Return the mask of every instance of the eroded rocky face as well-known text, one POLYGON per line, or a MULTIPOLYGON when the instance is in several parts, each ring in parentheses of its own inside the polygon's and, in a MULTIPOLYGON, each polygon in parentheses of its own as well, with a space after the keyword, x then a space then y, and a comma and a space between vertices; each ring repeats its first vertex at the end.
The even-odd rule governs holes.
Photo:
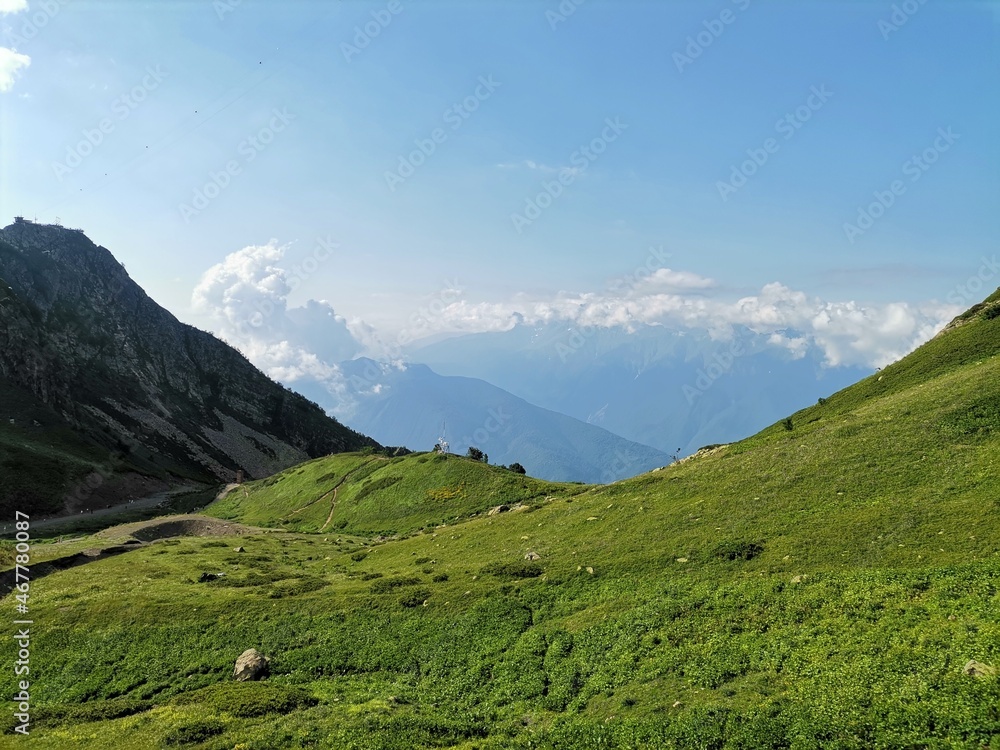
POLYGON ((241 468, 249 478, 265 476, 309 458, 375 444, 327 416, 318 406, 267 378, 236 350, 207 333, 184 324, 149 298, 108 250, 91 242, 81 231, 20 221, 0 230, 0 385, 19 389, 56 413, 79 435, 133 467, 206 479, 231 480, 241 468))

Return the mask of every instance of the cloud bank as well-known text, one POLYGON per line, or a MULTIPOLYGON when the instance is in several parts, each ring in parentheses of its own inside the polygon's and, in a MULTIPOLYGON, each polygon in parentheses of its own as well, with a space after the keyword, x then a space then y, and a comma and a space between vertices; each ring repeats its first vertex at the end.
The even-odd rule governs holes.
MULTIPOLYGON (((714 339, 728 340, 737 328, 746 328, 760 335, 763 344, 787 350, 794 358, 819 350, 827 366, 881 367, 904 356, 935 334, 962 310, 959 306, 931 302, 917 305, 901 302, 881 304, 823 300, 774 281, 755 294, 734 299, 713 280, 688 271, 660 268, 632 284, 615 286, 602 292, 560 293, 547 298, 530 298, 522 294, 506 301, 471 302, 458 292, 421 317, 420 337, 443 333, 505 332, 518 325, 536 326, 549 324, 634 330, 643 325, 662 326, 672 330, 706 330, 714 339)), ((260 368, 285 384, 294 384, 342 418, 351 412, 355 399, 365 391, 346 379, 337 364, 364 355, 400 364, 396 347, 386 347, 378 332, 361 320, 339 316, 328 301, 311 300, 301 307, 289 308, 287 302, 294 280, 281 268, 286 249, 273 240, 267 244, 242 248, 206 271, 193 293, 193 308, 212 317, 218 334, 238 347, 260 368)))
POLYGON ((239 349, 256 365, 271 377, 284 383, 311 386, 303 389, 313 398, 320 392, 322 405, 338 410, 351 402, 347 384, 336 363, 354 358, 366 349, 359 339, 372 334, 362 321, 349 321, 337 313, 327 301, 310 300, 304 307, 288 308, 287 299, 292 290, 291 278, 281 266, 287 248, 272 240, 266 245, 250 246, 231 254, 205 272, 193 292, 192 303, 195 310, 212 318, 217 334, 239 349))

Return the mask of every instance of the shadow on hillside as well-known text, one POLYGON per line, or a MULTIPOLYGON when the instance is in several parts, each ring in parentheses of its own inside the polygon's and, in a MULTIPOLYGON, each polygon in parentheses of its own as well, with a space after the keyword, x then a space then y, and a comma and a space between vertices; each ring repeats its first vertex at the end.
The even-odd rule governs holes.
MULTIPOLYGON (((57 572, 111 557, 145 546, 145 542, 135 539, 120 545, 115 545, 101 549, 92 549, 30 566, 30 581, 32 582, 57 572)), ((16 568, 0 572, 0 598, 4 597, 14 589, 17 583, 16 568)))

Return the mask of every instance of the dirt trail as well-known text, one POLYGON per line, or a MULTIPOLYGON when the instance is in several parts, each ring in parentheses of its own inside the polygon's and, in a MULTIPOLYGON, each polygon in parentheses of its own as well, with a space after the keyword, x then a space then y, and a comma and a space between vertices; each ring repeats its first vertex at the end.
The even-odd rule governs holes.
MULTIPOLYGON (((74 514, 67 514, 31 520, 31 529, 36 530, 57 527, 62 524, 68 524, 84 519, 96 519, 111 517, 126 512, 151 508, 167 500, 174 495, 201 489, 194 485, 187 485, 169 490, 157 492, 147 496, 128 503, 107 508, 74 514)), ((9 532, 8 526, 12 527, 11 523, 0 528, 0 533, 9 532)))
POLYGON ((372 464, 373 462, 385 460, 380 458, 375 458, 360 465, 349 471, 329 490, 325 492, 314 500, 293 511, 290 515, 298 514, 332 494, 331 507, 325 523, 318 531, 322 532, 330 522, 336 505, 336 500, 339 487, 343 485, 350 476, 366 466, 372 464))

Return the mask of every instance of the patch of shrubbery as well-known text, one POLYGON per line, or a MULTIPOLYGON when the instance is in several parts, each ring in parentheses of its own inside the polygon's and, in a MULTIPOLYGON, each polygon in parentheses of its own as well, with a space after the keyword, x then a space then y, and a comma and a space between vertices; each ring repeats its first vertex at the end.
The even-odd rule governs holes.
POLYGON ((501 578, 532 578, 540 576, 545 572, 541 565, 535 562, 523 561, 515 561, 513 562, 495 563, 482 568, 481 573, 490 575, 501 578))
POLYGON ((205 688, 178 696, 174 701, 176 705, 198 705, 220 714, 227 714, 239 718, 251 718, 274 714, 284 714, 316 705, 319 701, 304 690, 299 688, 262 682, 224 682, 212 685, 205 688))
POLYGON ((268 598, 281 598, 285 596, 293 596, 319 590, 329 585, 325 579, 314 576, 304 576, 279 582, 268 592, 268 598))
POLYGON ((226 726, 218 720, 200 720, 179 726, 167 734, 164 738, 165 745, 188 745, 201 743, 224 732, 226 726))
POLYGON ((399 603, 405 608, 413 608, 421 605, 430 595, 430 591, 426 589, 414 589, 406 593, 399 599, 399 603))
POLYGON ((38 724, 59 724, 73 722, 88 722, 110 720, 145 712, 153 708, 153 703, 149 701, 123 698, 118 699, 91 701, 77 704, 49 706, 36 711, 33 717, 38 724))
POLYGON ((387 593, 397 588, 421 584, 421 578, 414 576, 398 576, 390 578, 382 578, 374 582, 370 588, 371 593, 376 594, 380 594, 387 593))
POLYGON ((739 560, 748 561, 758 557, 764 550, 763 545, 759 543, 740 540, 738 541, 730 541, 724 542, 716 546, 712 551, 712 556, 718 559, 730 561, 735 561, 739 560))
POLYGON ((354 502, 359 502, 364 498, 371 494, 388 488, 401 481, 402 477, 398 476, 388 476, 373 480, 370 480, 363 484, 354 497, 354 502))

